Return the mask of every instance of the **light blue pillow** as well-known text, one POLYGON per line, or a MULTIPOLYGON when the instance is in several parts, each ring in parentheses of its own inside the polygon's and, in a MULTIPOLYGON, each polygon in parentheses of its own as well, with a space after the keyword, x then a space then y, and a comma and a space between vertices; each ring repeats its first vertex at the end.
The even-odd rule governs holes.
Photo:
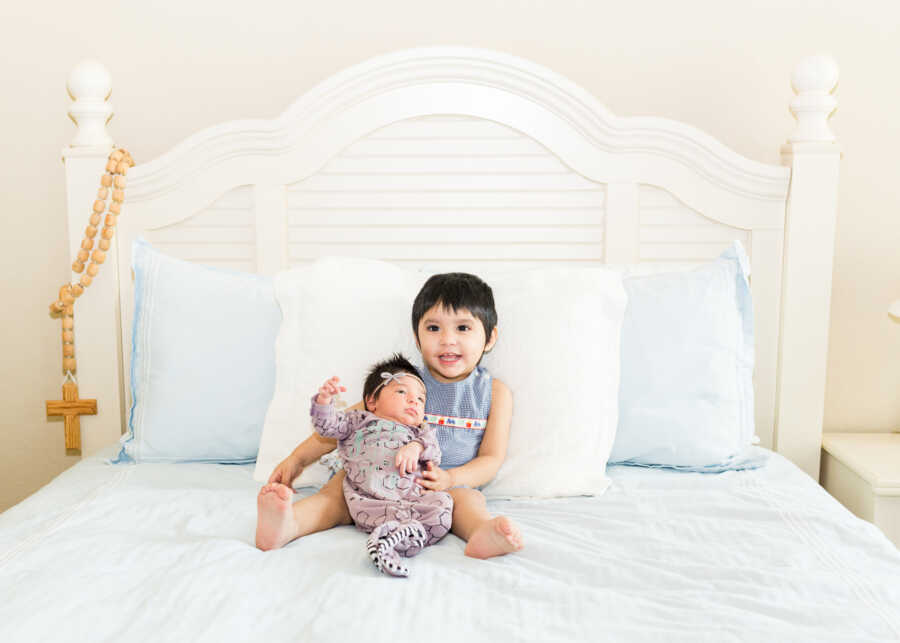
POLYGON ((163 255, 141 238, 134 242, 132 251, 135 288, 135 308, 132 340, 131 387, 133 401, 118 461, 245 463, 255 461, 267 407, 273 395, 275 379, 275 341, 282 317, 275 297, 271 278, 196 265, 163 255))
POLYGON ((725 464, 751 445, 754 435, 754 425, 752 376, 754 360, 752 305, 748 280, 749 262, 741 244, 736 242, 713 262, 688 272, 624 278, 628 301, 621 336, 621 369, 617 433, 609 462, 702 469, 725 464))

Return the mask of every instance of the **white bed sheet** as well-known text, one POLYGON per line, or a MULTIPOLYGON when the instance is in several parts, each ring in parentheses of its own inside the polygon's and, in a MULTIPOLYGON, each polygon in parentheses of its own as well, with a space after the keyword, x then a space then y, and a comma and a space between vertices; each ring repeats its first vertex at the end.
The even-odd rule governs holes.
POLYGON ((453 535, 411 560, 411 578, 397 579, 379 575, 365 554, 363 535, 350 526, 300 539, 277 551, 262 553, 253 546, 259 483, 252 481, 252 465, 106 465, 100 457, 88 458, 0 517, 0 641, 400 641, 413 639, 466 641, 659 641, 883 641, 900 639, 900 553, 875 527, 852 516, 795 466, 774 454, 762 470, 710 475, 610 466, 611 488, 600 498, 490 502, 491 511, 511 515, 523 529, 527 549, 516 555, 481 562, 463 557, 463 543, 453 535))

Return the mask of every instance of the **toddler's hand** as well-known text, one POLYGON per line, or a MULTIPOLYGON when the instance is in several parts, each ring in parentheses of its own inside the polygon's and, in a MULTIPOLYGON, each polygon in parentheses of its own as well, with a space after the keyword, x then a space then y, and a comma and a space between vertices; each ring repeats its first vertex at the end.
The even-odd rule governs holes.
POLYGON ((337 396, 341 392, 346 392, 346 387, 339 385, 340 380, 336 375, 326 381, 319 389, 316 401, 317 404, 324 405, 330 404, 333 397, 337 396))
POLYGON ((299 462, 291 456, 288 456, 274 469, 268 480, 268 483, 280 483, 290 488, 293 482, 302 472, 304 468, 299 462))
POLYGON ((424 447, 418 441, 414 441, 406 444, 398 450, 395 459, 395 465, 401 475, 418 470, 418 461, 424 447))
POLYGON ((422 478, 416 480, 415 482, 430 491, 443 491, 454 486, 452 476, 448 471, 436 466, 432 461, 428 461, 423 469, 422 478))

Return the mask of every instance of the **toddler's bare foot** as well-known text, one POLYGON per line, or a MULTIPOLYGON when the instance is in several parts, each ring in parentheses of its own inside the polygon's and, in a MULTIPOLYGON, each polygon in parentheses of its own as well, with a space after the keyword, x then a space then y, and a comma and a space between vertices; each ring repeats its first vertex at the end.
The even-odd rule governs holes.
POLYGON ((280 483, 272 483, 264 486, 258 496, 258 519, 256 535, 256 546, 263 551, 279 548, 295 537, 296 529, 292 508, 292 489, 280 483))
POLYGON ((476 558, 483 559, 506 554, 522 549, 523 543, 520 531, 508 517, 500 516, 484 523, 471 535, 465 549, 465 555, 476 558))

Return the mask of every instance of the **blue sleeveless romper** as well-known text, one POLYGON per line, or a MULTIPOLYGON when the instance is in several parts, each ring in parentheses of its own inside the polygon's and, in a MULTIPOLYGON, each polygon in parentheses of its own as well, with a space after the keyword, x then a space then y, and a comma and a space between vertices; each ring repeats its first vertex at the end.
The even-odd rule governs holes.
POLYGON ((450 469, 467 463, 476 456, 482 440, 491 405, 492 391, 492 378, 487 370, 479 366, 465 379, 458 382, 444 383, 437 381, 423 365, 417 365, 427 390, 427 397, 425 409, 425 422, 435 429, 437 440, 441 450, 441 468, 450 469))

